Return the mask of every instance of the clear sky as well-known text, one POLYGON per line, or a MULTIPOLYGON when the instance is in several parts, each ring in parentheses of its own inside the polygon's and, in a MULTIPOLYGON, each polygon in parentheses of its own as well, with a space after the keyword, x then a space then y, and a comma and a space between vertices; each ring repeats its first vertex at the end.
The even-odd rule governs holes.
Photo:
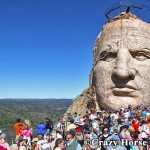
MULTIPOLYGON (((106 20, 104 14, 108 8, 112 6, 112 5, 119 0, 0 0, 0 74, 0 98, 74 98, 84 89, 88 87, 89 75, 92 65, 94 41, 106 20)), ((142 4, 150 5, 148 0, 139 0, 142 4)))

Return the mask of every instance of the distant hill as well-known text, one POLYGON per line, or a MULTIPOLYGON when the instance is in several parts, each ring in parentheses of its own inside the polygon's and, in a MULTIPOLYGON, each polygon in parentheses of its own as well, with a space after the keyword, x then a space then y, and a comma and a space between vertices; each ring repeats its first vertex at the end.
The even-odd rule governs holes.
POLYGON ((62 100, 67 101, 72 101, 72 99, 60 98, 62 99, 52 98, 1 98, 0 101, 6 101, 4 100, 9 101, 9 100, 18 101, 24 101, 28 100, 26 101, 31 100, 29 101, 36 100, 38 101, 41 100, 39 101, 43 100, 47 101, 51 100, 54 101, 59 100, 57 101, 61 100, 60 101, 62 100))
POLYGON ((2 129, 7 134, 7 138, 9 139, 13 137, 14 137, 13 126, 13 125, 15 122, 16 118, 20 118, 24 121, 25 119, 29 119, 31 121, 34 131, 34 135, 36 131, 36 127, 39 122, 43 120, 44 122, 46 117, 50 117, 51 119, 54 123, 57 122, 58 118, 63 116, 67 109, 71 104, 72 103, 72 99, 23 99, 25 98, 15 99, 8 98, 6 99, 0 99, 0 129, 2 129))

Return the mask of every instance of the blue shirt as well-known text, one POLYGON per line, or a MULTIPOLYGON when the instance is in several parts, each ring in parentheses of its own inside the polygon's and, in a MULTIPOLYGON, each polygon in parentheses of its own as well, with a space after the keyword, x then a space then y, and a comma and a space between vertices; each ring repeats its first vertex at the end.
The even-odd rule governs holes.
POLYGON ((74 119, 74 123, 75 122, 79 121, 79 117, 77 116, 72 119, 74 119))
POLYGON ((142 111, 142 118, 145 118, 146 116, 146 111, 142 111))
POLYGON ((130 126, 131 124, 131 122, 130 121, 126 121, 125 124, 126 125, 130 126))
POLYGON ((38 123, 37 129, 37 133, 38 135, 42 135, 45 134, 45 128, 46 130, 45 124, 41 124, 43 123, 39 124, 38 123))

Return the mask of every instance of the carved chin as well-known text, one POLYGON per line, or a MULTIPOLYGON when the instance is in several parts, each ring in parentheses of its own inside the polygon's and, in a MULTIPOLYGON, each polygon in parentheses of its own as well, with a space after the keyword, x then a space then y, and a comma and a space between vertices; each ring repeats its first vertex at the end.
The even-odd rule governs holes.
POLYGON ((108 97, 104 97, 98 98, 97 96, 98 103, 99 101, 99 106, 103 108, 110 109, 110 108, 113 109, 118 109, 122 107, 125 107, 126 108, 130 105, 135 107, 141 104, 143 102, 141 101, 137 98, 130 96, 132 97, 124 96, 118 96, 112 95, 108 97))

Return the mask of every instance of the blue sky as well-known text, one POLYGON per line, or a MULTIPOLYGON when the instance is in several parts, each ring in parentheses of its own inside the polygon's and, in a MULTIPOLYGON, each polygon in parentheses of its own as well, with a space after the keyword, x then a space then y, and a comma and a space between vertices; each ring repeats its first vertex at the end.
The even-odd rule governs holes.
MULTIPOLYGON (((41 0, 1 0, 0 3, 0 77, 0 98, 74 98, 84 89, 88 87, 89 73, 92 67, 93 57, 93 48, 95 40, 98 34, 106 20, 104 14, 108 8, 118 1, 114 0, 41 0)), ((139 0, 142 4, 149 5, 148 1, 139 0)))

